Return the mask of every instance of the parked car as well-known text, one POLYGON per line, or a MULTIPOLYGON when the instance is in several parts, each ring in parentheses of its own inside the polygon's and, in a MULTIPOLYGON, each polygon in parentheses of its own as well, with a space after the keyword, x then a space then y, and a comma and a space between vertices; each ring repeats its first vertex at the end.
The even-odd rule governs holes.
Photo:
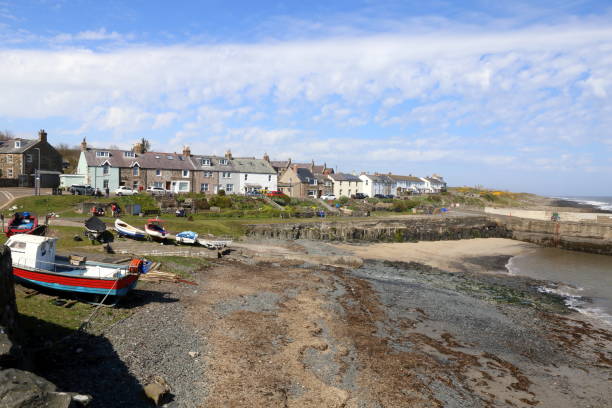
POLYGON ((356 199, 364 199, 368 197, 366 194, 362 193, 357 193, 353 195, 352 194, 351 198, 356 199))
POLYGON ((71 194, 76 195, 94 195, 96 190, 92 187, 88 185, 71 185, 68 190, 71 194))
POLYGON ((392 194, 389 194, 384 197, 385 198, 389 199, 393 199, 396 197, 392 194))
POLYGON ((127 186, 121 186, 115 190, 115 194, 118 196, 129 196, 138 194, 138 191, 130 188, 127 186))
POLYGON ((161 187, 150 186, 145 190, 149 193, 153 195, 163 195, 167 192, 166 191, 165 189, 161 187))
POLYGON ((281 191, 268 191, 266 194, 266 196, 271 197, 283 197, 286 195, 281 191))
POLYGON ((336 200, 336 196, 333 194, 329 194, 327 195, 322 195, 320 198, 323 200, 329 201, 330 200, 336 200))
POLYGON ((387 198, 387 196, 383 194, 376 194, 375 193, 374 198, 383 199, 387 198))
POLYGON ((261 192, 256 190, 250 190, 252 191, 248 191, 245 193, 248 197, 249 196, 257 197, 261 195, 261 192))

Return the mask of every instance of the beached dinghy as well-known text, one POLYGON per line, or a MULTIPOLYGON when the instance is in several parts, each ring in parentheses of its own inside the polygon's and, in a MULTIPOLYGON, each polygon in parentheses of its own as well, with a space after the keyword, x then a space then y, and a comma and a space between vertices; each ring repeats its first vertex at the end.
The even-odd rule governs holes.
POLYGON ((228 247, 232 243, 232 239, 226 238, 212 237, 207 238, 197 238, 197 243, 200 245, 210 249, 222 249, 228 247))
POLYGON ((112 296, 124 296, 135 287, 140 274, 145 272, 145 263, 140 259, 134 259, 127 265, 123 265, 86 261, 71 263, 69 258, 56 256, 56 244, 57 238, 37 236, 28 234, 20 234, 10 237, 6 244, 11 250, 13 273, 17 280, 28 283, 58 290, 81 293, 89 293, 112 296))
POLYGON ((37 217, 33 214, 29 212, 16 212, 9 222, 5 231, 6 236, 9 237, 15 234, 26 234, 33 233, 37 229, 38 225, 38 221, 37 217))
POLYGON ((164 221, 156 218, 154 219, 148 219, 146 224, 144 228, 147 235, 152 239, 165 240, 169 234, 167 230, 163 228, 164 227, 160 224, 164 221))
POLYGON ((85 228, 85 235, 92 241, 99 240, 100 242, 106 230, 106 224, 97 217, 93 216, 84 222, 85 228))
POLYGON ((119 236, 123 236, 128 237, 135 239, 144 239, 146 235, 145 231, 132 226, 123 221, 119 219, 115 219, 115 228, 119 236))
POLYGON ((198 234, 192 231, 184 231, 177 234, 176 235, 176 241, 177 243, 190 244, 197 244, 198 234))

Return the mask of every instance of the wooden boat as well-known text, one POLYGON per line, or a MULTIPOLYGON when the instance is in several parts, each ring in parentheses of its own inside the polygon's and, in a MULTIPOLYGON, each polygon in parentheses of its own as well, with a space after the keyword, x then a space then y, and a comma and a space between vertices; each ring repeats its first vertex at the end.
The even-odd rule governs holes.
POLYGON ((146 224, 144 228, 147 235, 152 239, 165 240, 169 234, 167 230, 163 228, 164 227, 160 224, 164 221, 156 218, 154 219, 148 219, 146 224))
POLYGON ((119 219, 115 219, 115 228, 119 236, 123 236, 128 237, 135 239, 144 239, 146 235, 145 231, 132 226, 123 221, 119 219))
POLYGON ((33 214, 29 212, 16 212, 9 222, 5 230, 5 233, 7 237, 17 234, 28 234, 34 232, 38 227, 38 218, 33 214))
POLYGON ((140 259, 134 259, 127 265, 122 265, 87 261, 83 260, 71 263, 70 258, 56 256, 56 244, 57 238, 36 236, 28 234, 19 234, 10 237, 6 244, 11 250, 13 273, 16 280, 48 288, 70 292, 85 293, 113 296, 124 296, 135 287, 140 274, 145 272, 145 263, 140 259))
POLYGON ((192 231, 184 231, 177 234, 176 233, 175 239, 177 243, 190 244, 197 244, 198 234, 192 231))

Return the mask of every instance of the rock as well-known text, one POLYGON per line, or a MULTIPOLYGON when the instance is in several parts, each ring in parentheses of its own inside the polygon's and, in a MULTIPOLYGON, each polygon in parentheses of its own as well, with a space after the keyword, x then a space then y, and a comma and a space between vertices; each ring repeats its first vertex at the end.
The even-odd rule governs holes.
POLYGON ((72 399, 71 394, 67 393, 57 392, 54 384, 32 373, 26 371, 15 369, 8 369, 0 371, 0 405, 4 408, 36 408, 40 407, 53 408, 66 408, 70 406, 72 399))
POLYGON ((0 246, 0 367, 15 366, 15 360, 20 359, 19 347, 15 345, 12 339, 15 333, 17 326, 17 308, 15 299, 14 284, 12 272, 12 264, 10 250, 5 246, 0 246))
POLYGON ((153 401, 156 406, 159 406, 159 402, 162 400, 163 396, 170 392, 170 387, 165 380, 165 379, 159 376, 155 376, 151 383, 147 384, 143 389, 146 396, 153 401))
POLYGON ((190 351, 188 354, 193 358, 194 358, 198 357, 200 353, 195 351, 190 351))

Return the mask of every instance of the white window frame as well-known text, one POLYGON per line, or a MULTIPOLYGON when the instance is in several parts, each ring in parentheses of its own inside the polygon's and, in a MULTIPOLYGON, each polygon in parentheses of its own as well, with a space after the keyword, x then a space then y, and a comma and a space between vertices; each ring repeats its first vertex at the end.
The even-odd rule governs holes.
POLYGON ((155 175, 157 176, 161 176, 162 174, 161 169, 156 169, 156 171, 155 175))
POLYGON ((245 182, 248 178, 248 174, 245 174, 244 177, 245 182))
POLYGON ((208 177, 206 178, 212 177, 213 173, 210 171, 205 171, 204 173, 204 177, 208 177))
POLYGON ((225 191, 228 192, 233 192, 233 184, 226 184, 226 188, 225 191))
POLYGON ((110 166, 108 164, 104 164, 102 167, 102 174, 104 175, 108 175, 110 172, 110 166))
POLYGON ((13 156, 12 154, 8 154, 7 157, 7 163, 13 163, 13 156))
POLYGON ((209 190, 209 184, 207 183, 201 183, 200 190, 200 192, 208 192, 209 190))
POLYGON ((202 159, 201 164, 203 166, 211 166, 211 159, 202 159))
POLYGON ((7 171, 7 177, 11 178, 13 177, 13 173, 14 173, 12 168, 8 168, 7 171))
POLYGON ((227 165, 229 164, 229 160, 227 159, 221 159, 220 162, 221 165, 227 165))
POLYGON ((104 179, 103 182, 103 188, 105 189, 109 187, 109 181, 108 179, 104 179))
POLYGON ((182 169, 182 177, 187 178, 190 176, 190 171, 188 169, 184 169, 183 171, 182 169))
POLYGON ((231 178, 231 172, 223 172, 223 178, 231 178))
POLYGON ((96 157, 108 157, 110 156, 110 152, 106 151, 96 151, 96 157))
POLYGON ((134 165, 132 169, 132 176, 136 177, 140 176, 140 169, 138 165, 134 165))
POLYGON ((21 148, 21 141, 19 140, 15 140, 15 148, 21 148))
POLYGON ((189 186, 189 182, 187 181, 178 181, 178 186, 177 191, 180 192, 188 192, 190 188, 189 186), (185 186, 185 189, 184 189, 180 187, 185 186))
POLYGON ((134 152, 130 151, 125 151, 124 153, 124 157, 136 157, 134 152))

